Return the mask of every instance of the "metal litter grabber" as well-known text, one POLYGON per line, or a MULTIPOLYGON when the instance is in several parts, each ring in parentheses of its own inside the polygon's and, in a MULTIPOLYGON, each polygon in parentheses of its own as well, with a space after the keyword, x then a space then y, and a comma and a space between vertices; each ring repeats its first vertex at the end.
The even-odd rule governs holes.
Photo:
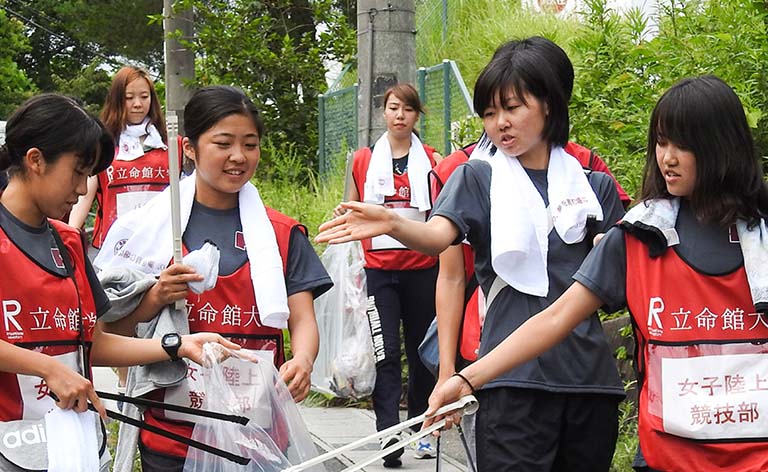
MULTIPOLYGON (((368 436, 286 469, 284 472, 299 472, 338 456, 345 452, 358 448, 370 442, 379 441, 384 438, 403 431, 422 422, 427 418, 425 414, 409 419, 391 427, 368 436)), ((445 425, 445 419, 441 419, 428 427, 409 435, 398 442, 374 454, 361 462, 341 471, 344 472, 352 472, 360 470, 364 467, 369 465, 414 441, 424 437, 441 428, 445 425)), ((438 416, 459 410, 464 414, 471 414, 477 411, 478 403, 475 397, 470 394, 455 402, 442 407, 432 416, 438 416)), ((465 440, 464 442, 467 453, 469 451, 465 440)))

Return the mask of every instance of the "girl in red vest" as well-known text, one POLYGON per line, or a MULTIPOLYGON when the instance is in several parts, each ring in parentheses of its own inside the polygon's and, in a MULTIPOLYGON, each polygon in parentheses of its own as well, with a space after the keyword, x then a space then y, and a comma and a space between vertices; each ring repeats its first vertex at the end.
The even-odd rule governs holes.
POLYGON ((743 107, 733 90, 716 76, 682 79, 662 96, 652 113, 648 137, 648 151, 641 202, 628 212, 621 224, 608 232, 574 276, 575 282, 555 303, 523 325, 487 356, 459 373, 432 396, 431 409, 472 392, 496 375, 546 351, 563 339, 582 320, 599 306, 611 312, 627 307, 632 317, 637 348, 639 432, 640 446, 650 471, 767 471, 766 440, 768 432, 765 362, 768 357, 768 318, 764 269, 767 255, 765 218, 768 211, 768 193, 743 107))
POLYGON ((93 248, 100 248, 109 229, 117 217, 129 210, 141 206, 169 185, 168 168, 167 135, 160 103, 153 82, 147 72, 134 66, 125 66, 115 74, 101 114, 101 119, 116 141, 115 159, 107 169, 89 178, 88 191, 73 208, 68 222, 77 228, 83 227, 95 197, 97 208, 92 237, 93 248))
MULTIPOLYGON (((168 266, 172 251, 170 240, 163 231, 170 230, 168 189, 143 207, 118 218, 104 242, 104 248, 93 262, 100 269, 130 267, 159 277, 167 289, 164 299, 145 305, 147 309, 110 324, 109 328, 119 332, 134 332, 136 324, 153 319, 168 301, 186 299, 189 332, 216 331, 245 348, 268 352, 296 402, 303 400, 309 392, 310 376, 318 349, 318 333, 312 300, 330 288, 332 283, 306 236, 306 228, 291 218, 265 206, 251 181, 260 159, 260 147, 265 129, 257 108, 241 90, 226 86, 211 86, 196 90, 184 109, 185 136, 182 141, 185 154, 195 162, 195 173, 179 182, 183 251, 200 249, 208 241, 221 251, 215 287, 199 294, 190 291, 187 284, 200 278, 191 267, 179 264, 168 266), (284 328, 290 332, 292 358, 286 361, 283 340, 284 328)), ((182 471, 188 446, 143 430, 139 442, 143 471, 182 471)), ((148 395, 158 400, 190 407, 198 403, 196 383, 200 367, 190 363, 188 377, 172 387, 156 389, 148 395)), ((146 422, 188 438, 192 437, 196 417, 150 408, 143 413, 146 422)), ((279 429, 280 419, 275 419, 271 437, 282 450, 290 439, 279 429)), ((248 374, 236 372, 245 382, 248 374)))
MULTIPOLYGON (((149 364, 178 356, 201 360, 202 344, 207 341, 217 341, 233 349, 238 347, 215 334, 205 333, 174 338, 163 345, 159 339, 136 339, 106 333, 99 318, 109 310, 110 304, 86 255, 86 249, 79 231, 58 221, 86 191, 87 177, 109 167, 115 146, 109 133, 101 123, 70 98, 54 94, 43 94, 30 99, 12 114, 6 125, 6 142, 0 149, 0 169, 8 172, 9 184, 0 197, 0 259, 5 270, 0 273, 0 293, 3 321, 0 328, 0 421, 38 420, 55 405, 83 413, 91 402, 104 418, 106 413, 90 381, 92 365, 124 366, 149 364)), ((0 470, 9 468, 0 462, 0 470)))
MULTIPOLYGON (((411 248, 433 255, 467 239, 475 253, 475 272, 487 306, 479 354, 480 359, 529 318, 554 302, 570 285, 572 277, 592 247, 593 236, 610 228, 624 213, 613 179, 601 172, 586 173, 578 161, 566 151, 569 127, 568 101, 574 80, 573 66, 564 50, 546 38, 533 37, 504 43, 480 74, 474 88, 474 109, 482 119, 486 138, 474 149, 469 162, 456 168, 439 196, 426 223, 410 221, 380 207, 353 202, 344 203, 349 212, 322 226, 318 241, 337 242, 387 234, 411 248)), ((478 395, 480 408, 477 414, 476 447, 478 465, 481 470, 536 471, 609 471, 618 429, 618 405, 624 394, 614 359, 595 311, 559 347, 520 367, 497 376, 478 395)))
MULTIPOLYGON (((381 431, 400 422, 399 407, 402 390, 400 325, 402 320, 404 340, 408 365, 408 382, 407 405, 409 418, 423 413, 435 380, 420 360, 417 349, 435 315, 434 294, 438 259, 408 249, 387 235, 361 241, 365 250, 367 286, 369 301, 368 316, 371 324, 377 371, 376 382, 372 396, 377 430, 381 431)), ((387 130, 372 148, 362 148, 354 154, 352 169, 353 182, 346 200, 375 203, 391 209, 407 218, 424 222, 430 206, 427 175, 441 156, 431 147, 421 143, 414 130, 420 114, 424 112, 417 91, 409 84, 400 83, 390 88, 384 95, 384 114, 387 130)), ((417 444, 415 458, 436 457, 431 438, 417 444)), ((404 453, 402 449, 384 457, 384 467, 401 466, 400 456, 404 453)), ((399 441, 396 435, 382 440, 382 449, 399 441)), ((345 211, 340 205, 333 213, 336 217, 345 211)))

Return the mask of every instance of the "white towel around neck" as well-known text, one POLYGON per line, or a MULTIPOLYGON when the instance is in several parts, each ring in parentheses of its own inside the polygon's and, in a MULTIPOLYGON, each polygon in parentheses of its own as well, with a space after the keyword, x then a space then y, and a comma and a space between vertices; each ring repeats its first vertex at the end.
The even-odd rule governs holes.
POLYGON ((480 159, 489 163, 492 169, 490 186, 491 260, 494 271, 508 284, 520 292, 540 297, 547 296, 549 284, 547 268, 548 235, 552 227, 567 245, 583 241, 587 231, 587 216, 593 216, 600 222, 603 218, 602 208, 578 160, 565 152, 561 146, 551 149, 547 174, 549 207, 545 207, 544 201, 517 158, 508 156, 497 150, 492 157, 489 144, 475 147, 470 159, 480 159))
MULTIPOLYGON (((749 285, 753 303, 758 311, 762 311, 768 308, 768 228, 763 218, 754 228, 749 228, 746 221, 739 219, 736 223, 740 246, 743 255, 744 267, 749 285)), ((660 230, 666 240, 668 248, 681 243, 675 227, 680 207, 680 198, 655 199, 642 202, 632 207, 623 218, 623 223, 630 224, 640 223, 660 230)))
POLYGON ((166 145, 163 141, 157 128, 149 122, 149 118, 145 118, 142 123, 135 125, 127 125, 120 135, 118 149, 115 159, 125 161, 131 161, 145 155, 144 146, 154 149, 167 149, 166 145), (147 136, 142 144, 141 140, 141 136, 147 136))
MULTIPOLYGON (((157 276, 171 261, 173 253, 170 201, 170 188, 166 188, 143 207, 133 210, 117 219, 110 229, 94 264, 100 271, 116 267, 127 267, 157 276)), ((282 262, 273 228, 266 213, 266 209, 255 186, 249 182, 239 190, 240 217, 250 268, 250 275, 262 325, 282 329, 286 328, 289 313, 282 262)), ((195 192, 196 172, 179 182, 182 235, 186 229, 192 209, 195 192)))
MULTIPOLYGON (((380 204, 384 203, 385 197, 395 195, 393 168, 393 157, 387 131, 377 141, 374 146, 365 179, 363 201, 369 203, 380 204)), ((421 142, 416 135, 412 132, 409 152, 407 172, 410 185, 410 206, 423 212, 431 209, 428 184, 428 174, 432 166, 421 142)))

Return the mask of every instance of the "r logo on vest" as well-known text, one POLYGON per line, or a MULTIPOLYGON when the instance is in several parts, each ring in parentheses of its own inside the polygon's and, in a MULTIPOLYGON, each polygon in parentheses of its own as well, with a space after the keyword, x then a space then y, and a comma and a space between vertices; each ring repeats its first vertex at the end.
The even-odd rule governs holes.
POLYGON ((664 303, 662 297, 651 297, 649 301, 649 308, 647 325, 649 334, 656 336, 661 336, 663 333, 663 326, 659 314, 664 311, 664 303), (656 327, 653 326, 655 323, 656 327))
POLYGON ((2 300, 2 307, 4 319, 4 326, 8 340, 21 339, 24 335, 23 329, 15 318, 21 311, 21 305, 19 301, 15 300, 2 300), (12 324, 15 331, 11 329, 12 324))

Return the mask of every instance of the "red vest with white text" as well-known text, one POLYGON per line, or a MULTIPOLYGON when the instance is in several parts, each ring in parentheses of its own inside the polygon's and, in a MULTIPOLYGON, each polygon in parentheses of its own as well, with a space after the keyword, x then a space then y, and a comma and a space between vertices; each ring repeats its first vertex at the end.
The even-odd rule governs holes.
MULTIPOLYGON (((279 368, 285 360, 282 330, 261 325, 250 275, 250 261, 229 275, 218 277, 215 288, 200 295, 191 292, 187 298, 187 312, 191 332, 216 332, 247 349, 273 352, 275 366, 279 368)), ((188 438, 192 437, 194 426, 194 418, 157 409, 147 409, 143 415, 146 422, 188 438)), ((275 233, 285 273, 291 230, 297 226, 306 232, 303 226, 290 218, 267 207, 267 213, 275 233)), ((183 386, 155 391, 150 395, 154 399, 193 408, 204 408, 204 398, 199 396, 200 392, 191 391, 183 386)), ((154 452, 179 457, 186 457, 188 446, 142 429, 141 441, 154 452)), ((273 418, 274 429, 270 433, 277 446, 284 449, 288 441, 281 418, 273 418)), ((190 363, 187 378, 199 375, 190 363)))
POLYGON ((168 166, 168 151, 161 149, 152 149, 139 158, 129 161, 114 159, 110 167, 97 175, 98 185, 96 196, 98 208, 94 223, 92 241, 93 247, 100 248, 109 229, 115 220, 121 215, 132 209, 140 207, 169 185, 168 166))
MULTIPOLYGON (((96 323, 95 304, 85 269, 84 249, 79 231, 55 220, 48 220, 58 232, 68 254, 52 250, 51 256, 58 266, 64 268, 64 257, 68 258, 74 271, 75 278, 56 275, 48 271, 26 256, 8 237, 0 227, 0 256, 6 270, 0 271, 0 296, 3 321, 0 339, 12 344, 49 355, 81 374, 84 368, 90 370, 87 354, 90 348, 93 329, 96 323)), ((0 421, 42 418, 47 411, 54 407, 54 402, 48 394, 48 388, 43 379, 37 376, 0 372, 0 421)))
MULTIPOLYGON (((437 257, 427 256, 416 251, 408 249, 396 240, 386 235, 362 240, 362 246, 365 252, 366 268, 388 270, 415 270, 431 268, 437 263, 437 257)), ((406 217, 418 214, 418 210, 410 206, 410 184, 407 171, 404 175, 394 175, 394 181, 395 195, 385 197, 384 206, 400 213, 406 217)), ((364 198, 364 185, 372 153, 370 148, 364 147, 354 153, 352 172, 360 200, 364 198)), ((429 159, 431 167, 435 166, 433 155, 436 150, 424 144, 425 151, 429 159)))
POLYGON ((650 467, 668 472, 730 470, 743 472, 768 470, 768 351, 768 316, 756 312, 743 266, 730 274, 715 276, 699 273, 689 265, 670 247, 658 258, 649 258, 647 246, 631 235, 625 234, 627 266, 627 302, 634 323, 637 342, 637 363, 640 385, 639 408, 639 439, 644 456, 650 467))

